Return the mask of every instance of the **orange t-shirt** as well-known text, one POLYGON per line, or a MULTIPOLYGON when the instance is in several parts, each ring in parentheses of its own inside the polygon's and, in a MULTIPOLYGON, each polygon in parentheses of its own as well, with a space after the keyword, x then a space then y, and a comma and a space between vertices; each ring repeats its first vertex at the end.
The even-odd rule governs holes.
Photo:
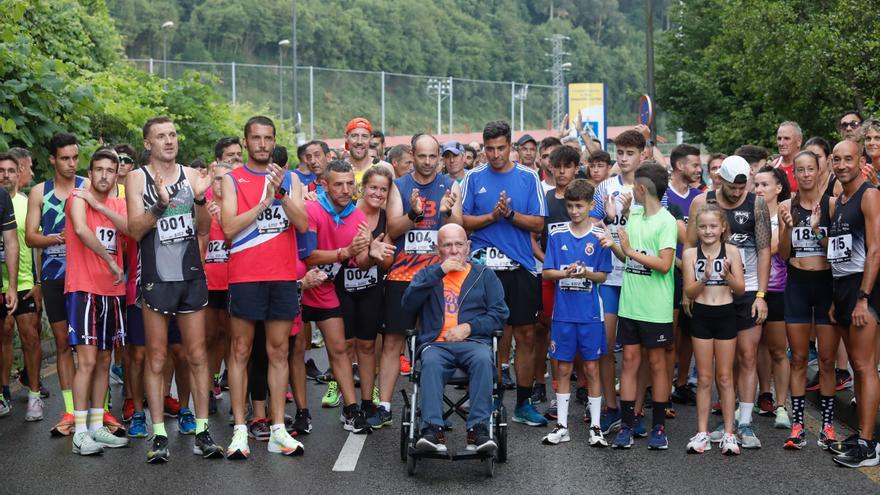
POLYGON ((453 271, 446 274, 443 279, 444 311, 444 323, 440 333, 436 340, 439 342, 445 341, 444 335, 450 329, 458 325, 459 298, 462 284, 472 268, 468 264, 465 271, 453 271))
MULTIPOLYGON (((80 240, 75 231, 72 221, 67 221, 65 228, 67 271, 65 279, 65 293, 81 291, 104 296, 126 296, 126 284, 114 284, 115 278, 106 263, 80 240)), ((86 224, 111 256, 119 267, 125 266, 123 259, 123 240, 125 236, 118 232, 110 220, 86 203, 86 224)), ((126 217, 126 199, 108 197, 104 203, 106 207, 121 215, 126 217)), ((71 201, 67 201, 66 212, 69 216, 71 201)))

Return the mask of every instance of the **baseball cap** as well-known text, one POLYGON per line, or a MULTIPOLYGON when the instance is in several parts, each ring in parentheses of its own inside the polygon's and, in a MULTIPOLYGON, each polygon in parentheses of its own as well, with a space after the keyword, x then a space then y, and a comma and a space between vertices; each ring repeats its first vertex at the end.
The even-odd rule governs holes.
POLYGON ((750 174, 751 169, 747 161, 742 157, 734 155, 735 156, 729 156, 723 160, 722 164, 718 172, 719 177, 730 183, 746 183, 750 174))
POLYGON ((450 152, 457 156, 461 154, 462 151, 461 146, 457 141, 449 141, 442 146, 441 152, 441 156, 448 152, 450 152))
POLYGON ((537 142, 535 138, 533 138, 530 134, 526 134, 519 138, 519 139, 516 143, 517 146, 521 146, 530 141, 537 145, 537 142))
POLYGON ((368 133, 372 133, 372 126, 370 122, 366 119, 362 117, 358 117, 349 121, 346 127, 345 133, 348 134, 353 130, 359 128, 365 129, 368 133))

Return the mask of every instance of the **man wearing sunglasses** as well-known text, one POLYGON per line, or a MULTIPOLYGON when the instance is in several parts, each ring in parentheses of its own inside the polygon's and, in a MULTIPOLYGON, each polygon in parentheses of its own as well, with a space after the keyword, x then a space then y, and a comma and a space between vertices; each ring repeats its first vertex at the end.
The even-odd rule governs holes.
POLYGON ((864 119, 858 111, 851 110, 843 113, 839 119, 837 127, 840 135, 842 139, 855 142, 858 142, 860 137, 860 128, 864 119))
POLYGON ((125 194, 124 180, 126 175, 135 168, 135 164, 134 160, 135 152, 133 147, 126 143, 115 145, 114 150, 119 158, 119 162, 117 176, 117 186, 116 184, 117 197, 124 198, 125 194))

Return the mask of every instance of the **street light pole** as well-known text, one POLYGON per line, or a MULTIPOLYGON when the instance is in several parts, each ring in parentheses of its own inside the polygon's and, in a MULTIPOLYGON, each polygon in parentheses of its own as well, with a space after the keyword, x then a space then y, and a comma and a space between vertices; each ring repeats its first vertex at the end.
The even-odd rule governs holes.
POLYGON ((163 78, 167 79, 167 30, 174 27, 174 23, 171 21, 167 21, 161 25, 162 38, 163 42, 163 78))
MULTIPOLYGON (((279 55, 279 120, 283 120, 284 115, 283 94, 283 56, 284 48, 291 44, 290 40, 286 39, 278 41, 279 55)), ((294 119, 295 121, 295 114, 294 119)))
MULTIPOLYGON (((655 101, 654 69, 653 18, 653 2, 649 0, 645 2, 646 10, 646 59, 647 71, 646 78, 648 95, 653 104, 655 101)), ((651 112, 651 120, 648 124, 650 128, 651 136, 652 141, 656 141, 656 127, 655 123, 656 117, 656 106, 655 111, 651 112)))
POLYGON ((301 145, 299 136, 300 128, 300 117, 298 103, 298 88, 297 71, 298 61, 297 38, 297 11, 296 0, 292 0, 292 40, 293 92, 293 113, 294 131, 297 137, 297 143, 301 145))

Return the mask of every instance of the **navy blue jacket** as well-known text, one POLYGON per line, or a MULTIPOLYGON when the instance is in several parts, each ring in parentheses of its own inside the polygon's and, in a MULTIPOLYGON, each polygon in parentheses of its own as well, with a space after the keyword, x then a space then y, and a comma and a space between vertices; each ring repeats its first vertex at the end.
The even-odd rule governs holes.
MULTIPOLYGON (((459 297, 458 324, 468 323, 472 329, 468 340, 490 344, 494 330, 503 328, 510 313, 504 299, 503 288, 499 279, 493 271, 478 263, 470 263, 471 270, 463 282, 459 297)), ((439 336, 445 320, 444 309, 443 280, 444 273, 439 262, 425 267, 415 274, 402 299, 402 306, 420 315, 418 345, 433 341, 439 336)))

